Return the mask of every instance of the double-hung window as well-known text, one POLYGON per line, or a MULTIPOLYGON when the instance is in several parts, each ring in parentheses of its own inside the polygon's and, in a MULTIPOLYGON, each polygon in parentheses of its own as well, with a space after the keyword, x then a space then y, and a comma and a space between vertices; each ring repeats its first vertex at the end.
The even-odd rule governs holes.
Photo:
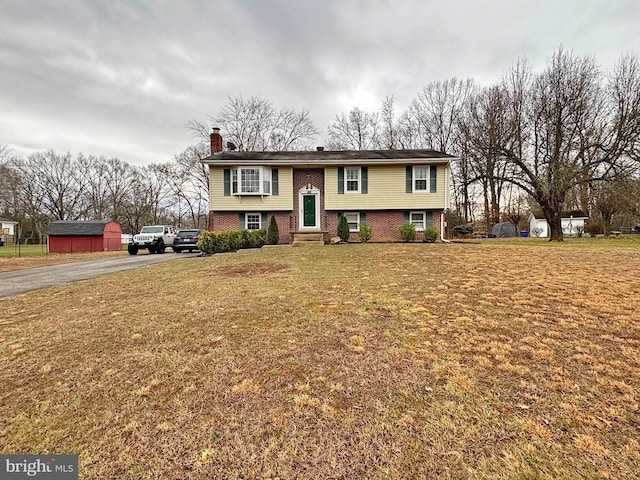
POLYGON ((263 167, 239 167, 232 170, 232 195, 271 195, 271 169, 263 167))
POLYGON ((261 213, 247 213, 245 216, 245 228, 248 230, 257 230, 261 228, 262 222, 261 213))
POLYGON ((409 215, 409 222, 415 225, 416 231, 424 231, 425 227, 425 218, 426 216, 424 211, 412 211, 409 215))
POLYGON ((360 184, 361 176, 361 172, 360 168, 351 168, 347 167, 345 170, 345 192, 350 193, 359 193, 361 189, 360 184))
POLYGON ((437 193, 438 185, 438 165, 406 165, 406 193, 437 193))
POLYGON ((413 167, 413 191, 418 192, 422 191, 424 192, 428 191, 428 167, 424 166, 417 167, 413 167))

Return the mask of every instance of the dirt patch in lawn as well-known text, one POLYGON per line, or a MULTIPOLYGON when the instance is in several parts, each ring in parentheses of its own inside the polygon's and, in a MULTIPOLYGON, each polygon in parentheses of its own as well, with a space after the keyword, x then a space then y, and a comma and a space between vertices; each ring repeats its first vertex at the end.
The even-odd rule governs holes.
POLYGON ((224 277, 239 277, 259 275, 266 275, 281 272, 290 268, 289 266, 276 263, 258 262, 222 267, 215 269, 213 273, 214 275, 218 275, 224 277))
POLYGON ((266 249, 169 263, 0 301, 3 317, 0 332, 0 452, 5 453, 79 453, 81 478, 154 479, 269 478, 636 478, 640 457, 640 276, 640 249, 544 247, 482 243, 478 245, 355 245, 345 248, 266 249))

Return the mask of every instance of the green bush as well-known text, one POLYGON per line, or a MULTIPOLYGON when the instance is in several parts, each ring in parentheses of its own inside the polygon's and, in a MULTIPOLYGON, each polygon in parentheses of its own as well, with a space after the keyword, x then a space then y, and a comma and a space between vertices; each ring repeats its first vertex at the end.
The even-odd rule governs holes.
POLYGON ((228 245, 229 251, 236 251, 242 248, 243 245, 248 245, 250 233, 248 230, 238 230, 227 232, 228 236, 228 245))
POLYGON ((348 242, 350 235, 349 227, 348 224, 347 220, 345 216, 341 215, 339 220, 337 232, 342 242, 348 242))
POLYGON ((360 225, 359 232, 359 239, 362 243, 366 243, 369 242, 372 236, 372 228, 369 224, 364 223, 360 225))
POLYGON ((266 242, 267 236, 267 231, 264 229, 260 229, 256 230, 253 230, 250 237, 249 248, 259 248, 263 246, 266 242))
POLYGON ((239 239, 239 242, 236 249, 247 248, 251 246, 252 236, 252 231, 248 230, 240 230, 241 234, 239 239))
POLYGON ((275 216, 272 215, 271 217, 269 226, 267 232, 267 239, 268 243, 274 245, 279 242, 279 229, 276 221, 275 216))
POLYGON ((434 243, 436 240, 438 235, 438 231, 434 228, 431 227, 424 230, 424 241, 428 243, 434 243))
POLYGON ((203 233, 198 241, 198 247, 202 252, 208 254, 221 253, 248 248, 258 248, 264 246, 266 239, 266 230, 262 229, 252 231, 246 230, 241 230, 221 232, 213 232, 207 231, 203 233))
POLYGON ((400 228, 400 232, 401 238, 403 242, 410 242, 415 241, 417 237, 415 225, 412 223, 404 223, 400 228))

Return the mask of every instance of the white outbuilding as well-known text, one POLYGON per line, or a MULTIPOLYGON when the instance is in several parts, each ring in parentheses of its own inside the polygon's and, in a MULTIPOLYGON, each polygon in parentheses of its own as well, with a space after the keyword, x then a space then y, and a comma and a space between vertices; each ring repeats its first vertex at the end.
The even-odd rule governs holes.
MULTIPOLYGON (((561 212, 561 223, 563 235, 567 236, 583 234, 585 223, 588 219, 588 216, 581 211, 561 212)), ((541 212, 535 211, 537 212, 531 211, 529 215, 529 236, 534 237, 548 237, 550 233, 548 224, 541 212)))

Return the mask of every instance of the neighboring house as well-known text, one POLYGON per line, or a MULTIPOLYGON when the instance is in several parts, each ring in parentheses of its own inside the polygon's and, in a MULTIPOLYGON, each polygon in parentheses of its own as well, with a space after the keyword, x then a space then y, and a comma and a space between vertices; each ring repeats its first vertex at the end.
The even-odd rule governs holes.
MULTIPOLYGON (((577 210, 575 211, 561 213, 561 222, 563 235, 577 235, 583 233, 585 223, 588 218, 582 211, 577 210)), ((542 213, 537 211, 529 213, 529 235, 535 237, 548 237, 550 233, 548 224, 542 213)))
POLYGON ((276 218, 280 234, 280 243, 290 243, 307 235, 314 235, 326 241, 337 235, 337 226, 341 214, 346 217, 355 241, 361 223, 372 226, 372 241, 397 241, 401 239, 399 229, 403 223, 414 223, 419 233, 429 226, 443 232, 444 212, 449 204, 450 161, 455 157, 432 150, 325 151, 319 147, 317 151, 251 152, 222 151, 222 138, 215 127, 211 136, 211 156, 201 161, 209 167, 210 217, 210 231, 266 228, 272 215, 276 218))
POLYGON ((5 218, 0 217, 0 239, 6 244, 10 245, 14 244, 16 239, 17 229, 18 222, 13 221, 5 218))
POLYGON ((49 224, 48 231, 48 253, 75 253, 88 252, 117 251, 121 250, 121 237, 122 233, 120 225, 116 222, 112 221, 54 221, 49 224))

